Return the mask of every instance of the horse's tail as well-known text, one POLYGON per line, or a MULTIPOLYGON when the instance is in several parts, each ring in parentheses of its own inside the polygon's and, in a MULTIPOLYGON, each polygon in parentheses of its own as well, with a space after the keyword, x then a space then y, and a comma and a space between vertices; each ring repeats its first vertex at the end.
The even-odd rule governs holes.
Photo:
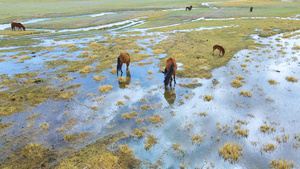
POLYGON ((172 63, 170 68, 166 75, 164 82, 166 88, 169 82, 169 78, 170 79, 174 71, 174 64, 172 63))
POLYGON ((117 71, 121 70, 121 64, 120 57, 118 57, 117 62, 117 71))

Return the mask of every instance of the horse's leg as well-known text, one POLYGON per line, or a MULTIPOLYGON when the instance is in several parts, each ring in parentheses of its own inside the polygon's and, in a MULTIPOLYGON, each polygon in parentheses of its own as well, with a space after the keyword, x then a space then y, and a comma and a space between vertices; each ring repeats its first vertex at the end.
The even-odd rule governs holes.
POLYGON ((129 68, 128 69, 130 62, 127 62, 126 64, 127 66, 127 70, 126 68, 127 72, 129 68))
POLYGON ((176 84, 175 75, 175 70, 174 72, 174 76, 173 74, 174 78, 174 84, 176 84))
POLYGON ((213 49, 212 54, 214 57, 214 53, 215 49, 213 49))

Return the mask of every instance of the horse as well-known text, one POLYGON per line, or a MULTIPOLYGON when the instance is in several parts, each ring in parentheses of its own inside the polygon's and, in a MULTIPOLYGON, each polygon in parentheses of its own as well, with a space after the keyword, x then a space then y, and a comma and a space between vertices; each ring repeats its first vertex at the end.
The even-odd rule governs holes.
POLYGON ((174 78, 174 84, 176 84, 175 75, 175 73, 177 69, 177 65, 175 59, 171 58, 169 58, 166 62, 166 67, 164 72, 165 76, 164 85, 165 83, 165 87, 166 89, 169 84, 171 85, 172 79, 172 74, 174 78))
POLYGON ((190 7, 186 7, 186 12, 187 10, 191 11, 192 7, 191 5, 190 7))
POLYGON ((13 22, 12 21, 11 26, 12 31, 15 30, 15 27, 18 27, 18 30, 23 29, 25 31, 26 30, 25 26, 20 23, 13 22))
POLYGON ((214 55, 214 51, 217 49, 218 49, 220 53, 219 52, 219 56, 221 56, 221 52, 223 57, 225 53, 225 49, 221 46, 219 45, 215 45, 214 44, 213 49, 212 55, 214 55))
POLYGON ((254 7, 250 7, 250 12, 252 12, 253 8, 254 7))
POLYGON ((117 74, 118 76, 118 71, 121 71, 121 75, 123 74, 122 67, 123 63, 126 63, 127 67, 127 69, 126 69, 127 71, 130 63, 130 57, 128 53, 121 53, 118 58, 117 61, 117 74))

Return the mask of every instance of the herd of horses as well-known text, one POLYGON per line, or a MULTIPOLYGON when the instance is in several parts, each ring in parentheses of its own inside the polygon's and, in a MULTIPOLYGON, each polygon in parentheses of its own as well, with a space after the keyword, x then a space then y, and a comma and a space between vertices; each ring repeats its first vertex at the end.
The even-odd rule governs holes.
MULTIPOLYGON (((174 58, 169 58, 166 62, 166 66, 163 72, 165 76, 164 81, 164 85, 166 90, 169 84, 171 86, 173 80, 174 80, 174 84, 176 84, 175 76, 177 68, 177 66, 176 62, 174 58)), ((127 53, 121 53, 117 59, 117 75, 118 77, 118 72, 121 71, 121 77, 123 73, 122 68, 122 66, 125 62, 127 67, 126 69, 128 72, 129 68, 130 60, 130 55, 127 53)), ((214 55, 214 51, 217 50, 219 50, 219 56, 224 56, 225 52, 225 50, 222 46, 218 45, 214 45, 213 48, 212 55, 214 55)))

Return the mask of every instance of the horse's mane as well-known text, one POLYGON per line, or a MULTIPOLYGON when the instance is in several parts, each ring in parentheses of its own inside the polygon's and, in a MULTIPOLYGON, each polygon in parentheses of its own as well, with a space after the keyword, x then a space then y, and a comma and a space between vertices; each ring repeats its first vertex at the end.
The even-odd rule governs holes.
POLYGON ((166 75, 164 82, 165 86, 167 86, 169 82, 169 80, 171 77, 173 73, 174 69, 174 64, 172 63, 170 68, 166 75))

